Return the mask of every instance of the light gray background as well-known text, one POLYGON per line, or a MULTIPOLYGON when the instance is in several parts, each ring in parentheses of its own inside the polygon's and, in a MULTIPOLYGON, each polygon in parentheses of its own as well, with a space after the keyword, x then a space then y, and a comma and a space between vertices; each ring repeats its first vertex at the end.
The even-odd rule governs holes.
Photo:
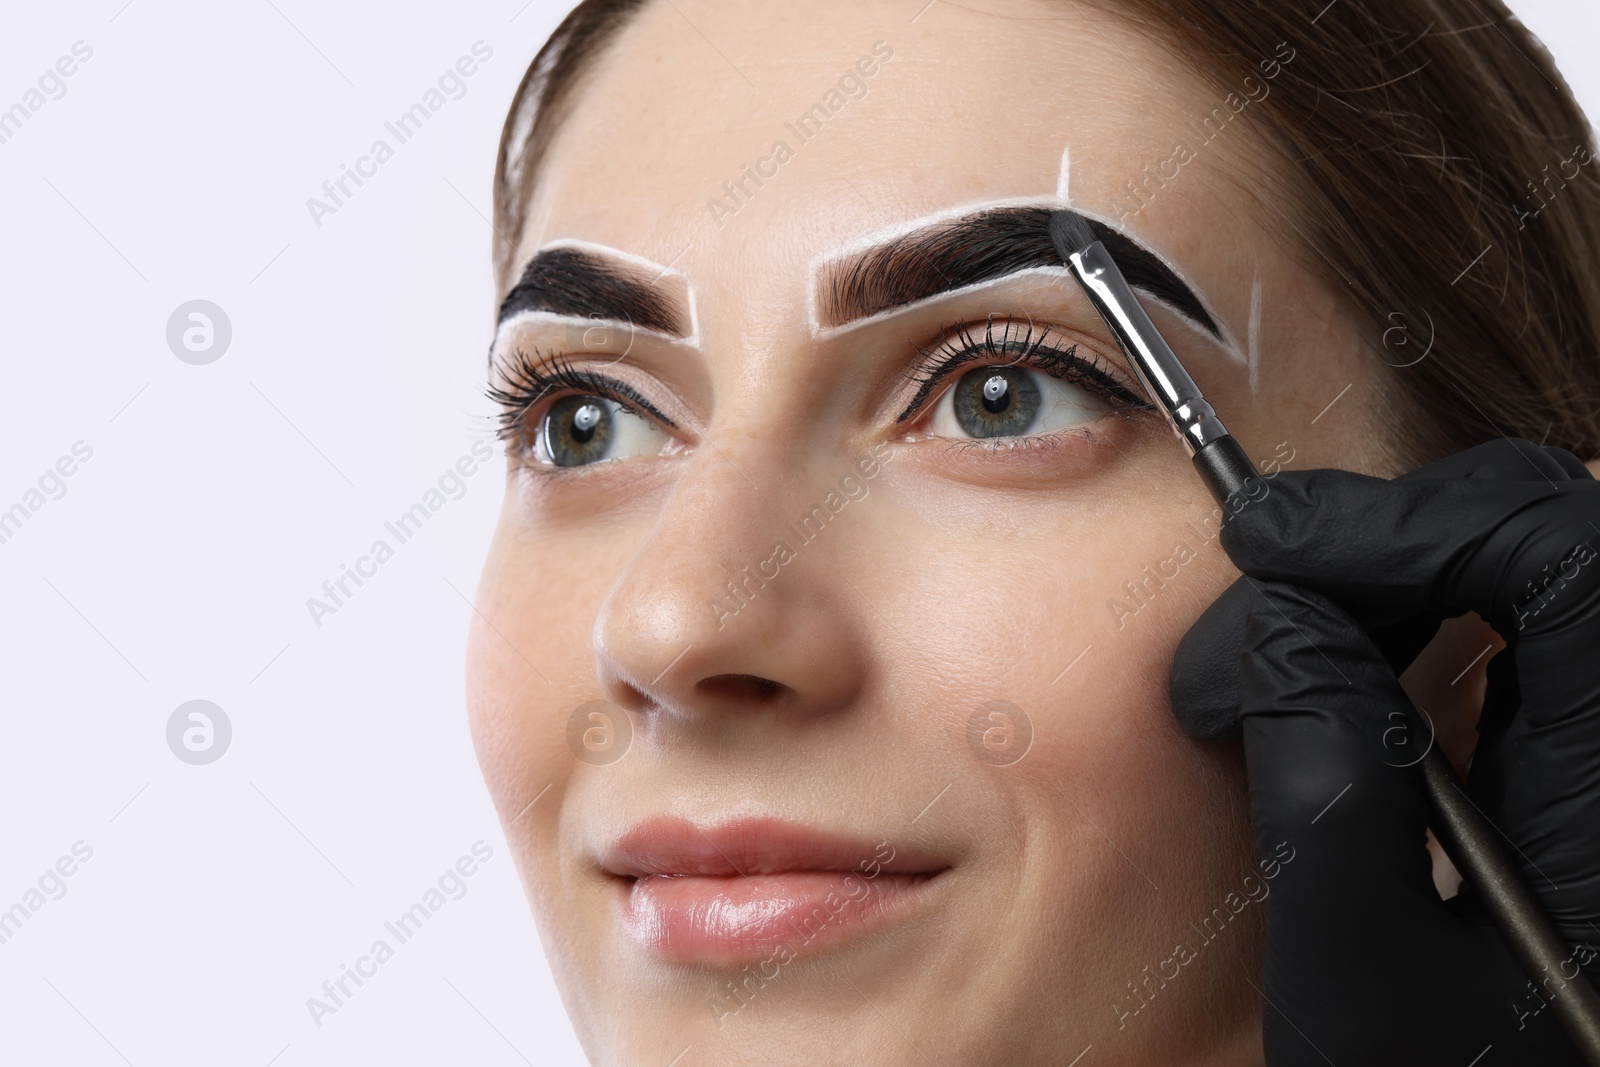
MULTIPOLYGON (((491 462, 335 614, 314 626, 304 601, 359 556, 459 458, 490 434, 480 377, 492 310, 487 215, 494 151, 504 111, 530 57, 570 5, 553 0, 321 5, 301 0, 98 0, 11 6, 0 42, 0 108, 8 107, 80 39, 94 54, 0 151, 0 281, 5 375, 0 397, 0 510, 14 504, 80 439, 94 454, 0 551, 4 694, 0 728, 0 911, 13 906, 80 839, 94 853, 0 950, 0 1062, 94 1065, 436 1063, 583 1064, 474 761, 464 721, 462 661, 470 598, 500 498, 501 461, 491 462), (369 145, 479 39, 494 56, 343 208, 316 227, 304 203, 369 145), (494 855, 320 1030, 305 1003, 376 939, 480 839, 494 855), (231 347, 211 365, 182 363, 166 345, 168 316, 194 298, 216 302, 232 321, 231 347), (168 749, 168 717, 189 700, 214 701, 231 720, 231 749, 207 766, 182 762, 168 749)), ((1513 5, 1548 44, 1592 115, 1600 114, 1600 11, 1591 0, 1518 0, 1513 5)))

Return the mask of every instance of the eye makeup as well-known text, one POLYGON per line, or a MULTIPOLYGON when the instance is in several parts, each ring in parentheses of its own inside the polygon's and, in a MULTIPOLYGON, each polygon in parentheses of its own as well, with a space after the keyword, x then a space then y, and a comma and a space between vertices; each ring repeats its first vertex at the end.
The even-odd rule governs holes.
POLYGON ((546 358, 536 351, 531 358, 524 349, 517 348, 502 360, 496 381, 488 387, 485 394, 502 408, 497 418, 499 438, 506 440, 517 434, 526 414, 548 396, 563 392, 604 396, 635 407, 667 427, 677 428, 677 424, 628 383, 590 368, 578 366, 568 357, 560 355, 546 358))
POLYGON ((669 454, 677 450, 672 432, 680 426, 632 384, 602 368, 583 365, 564 355, 548 356, 518 348, 497 360, 495 377, 485 393, 499 407, 497 437, 506 443, 508 456, 516 466, 552 472, 617 459, 669 454))
MULTIPOLYGON (((992 315, 982 321, 960 321, 939 329, 935 342, 912 346, 917 357, 900 375, 912 393, 891 425, 908 429, 901 440, 978 444, 1009 451, 1037 445, 1066 431, 1083 432, 1104 417, 1130 418, 1153 410, 1121 368, 1070 337, 1067 330, 1029 318, 992 315)), ((681 423, 607 364, 589 365, 570 356, 516 348, 501 357, 488 395, 499 407, 498 432, 515 464, 548 474, 616 459, 675 454, 684 450, 681 423)))
MULTIPOLYGON (((902 337, 916 352, 917 362, 904 374, 914 387, 893 421, 897 427, 928 418, 931 399, 945 405, 937 426, 989 442, 1042 435, 1067 424, 1080 429, 1111 413, 1125 418, 1153 410, 1124 368, 1070 338, 1077 331, 1036 321, 1031 310, 1018 313, 1015 295, 1057 285, 1063 269, 1039 223, 1049 215, 1034 203, 949 214, 932 227, 914 225, 888 244, 868 245, 850 262, 830 261, 826 304, 836 316, 846 307, 868 312, 848 323, 852 327, 913 313, 926 324, 928 300, 950 299, 968 309, 949 326, 915 331, 936 341, 902 337), (1026 286, 1002 285, 1014 294, 964 299, 1002 283, 1048 273, 1026 286), (972 315, 984 305, 1008 311, 972 315)), ((607 368, 628 363, 637 328, 677 346, 694 343, 694 294, 682 276, 657 266, 655 278, 642 277, 649 264, 607 247, 563 240, 541 248, 501 307, 500 350, 489 396, 499 407, 499 436, 520 462, 548 469, 640 454, 641 431, 618 456, 603 448, 636 423, 678 432, 680 424, 624 371, 608 374, 607 368), (626 335, 606 329, 621 316, 626 335), (587 344, 591 332, 604 343, 587 344)), ((1218 326, 1198 297, 1155 257, 1128 241, 1135 279, 1204 334, 1220 341, 1218 326)), ((914 429, 908 440, 946 436, 914 429)))
POLYGON ((895 422, 902 425, 921 412, 930 396, 941 389, 956 372, 970 368, 976 370, 1022 367, 1033 368, 1059 381, 1076 385, 1107 402, 1115 411, 1153 410, 1150 404, 1103 359, 1091 352, 1080 353, 1079 345, 1058 340, 1051 326, 1009 319, 998 323, 992 315, 980 329, 970 322, 947 328, 941 341, 932 347, 917 347, 920 360, 907 375, 918 388, 895 422))

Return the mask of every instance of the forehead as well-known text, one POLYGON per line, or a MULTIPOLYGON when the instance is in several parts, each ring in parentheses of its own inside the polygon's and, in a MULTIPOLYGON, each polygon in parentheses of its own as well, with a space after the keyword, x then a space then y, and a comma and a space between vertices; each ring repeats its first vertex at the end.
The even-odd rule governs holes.
MULTIPOLYGON (((1077 207, 1113 218, 1139 205, 1125 184, 1170 162, 1177 137, 1221 99, 1157 40, 1094 8, 1057 0, 1001 2, 982 13, 940 1, 913 20, 903 6, 822 1, 803 5, 750 5, 731 2, 651 3, 594 62, 545 159, 517 263, 548 242, 575 239, 603 244, 667 265, 699 287, 794 298, 816 265, 889 228, 960 207, 1066 196, 1077 207)), ((1126 224, 1136 233, 1164 235, 1154 243, 1174 255, 1206 228, 1180 221, 1214 214, 1221 149, 1207 149, 1126 224)))

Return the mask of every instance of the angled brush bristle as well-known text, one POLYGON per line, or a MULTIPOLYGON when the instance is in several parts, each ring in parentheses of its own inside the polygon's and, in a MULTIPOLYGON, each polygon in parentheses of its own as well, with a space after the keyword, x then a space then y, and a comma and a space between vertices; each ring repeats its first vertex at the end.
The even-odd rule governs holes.
POLYGON ((1057 252, 1065 262, 1072 255, 1083 251, 1098 239, 1095 234, 1088 219, 1070 209, 1053 212, 1048 223, 1049 235, 1057 252))

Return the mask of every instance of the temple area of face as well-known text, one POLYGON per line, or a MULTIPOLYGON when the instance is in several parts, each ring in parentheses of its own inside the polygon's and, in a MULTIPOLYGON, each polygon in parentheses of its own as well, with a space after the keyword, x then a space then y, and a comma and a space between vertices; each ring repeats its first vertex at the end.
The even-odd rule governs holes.
MULTIPOLYGON (((1052 245, 1046 227, 1051 207, 1026 206, 996 208, 940 221, 823 265, 815 282, 818 317, 825 329, 835 327, 1025 270, 1064 266, 1052 245)), ((1134 287, 1164 301, 1214 337, 1220 337, 1218 327, 1200 299, 1158 256, 1124 233, 1091 218, 1090 223, 1134 287)))
POLYGON ((526 313, 542 313, 581 322, 594 320, 625 324, 632 328, 684 340, 692 335, 694 319, 691 298, 682 276, 622 254, 612 254, 603 248, 565 244, 544 248, 531 257, 521 277, 503 300, 497 319, 498 326, 526 313))

